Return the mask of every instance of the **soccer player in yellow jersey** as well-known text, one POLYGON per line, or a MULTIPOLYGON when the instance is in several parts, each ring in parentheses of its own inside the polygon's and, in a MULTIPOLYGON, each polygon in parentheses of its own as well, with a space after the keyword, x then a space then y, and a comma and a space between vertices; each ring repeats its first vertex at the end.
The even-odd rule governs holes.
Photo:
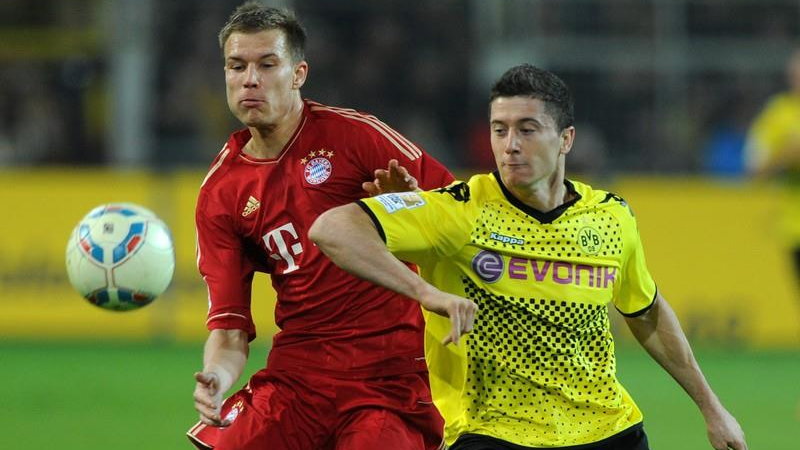
POLYGON ((749 133, 746 151, 748 171, 757 178, 768 179, 777 179, 783 182, 786 196, 784 207, 783 228, 792 250, 796 273, 796 279, 800 284, 800 48, 797 48, 789 59, 786 72, 789 89, 771 98, 763 110, 754 121, 749 133))
POLYGON ((322 215, 310 229, 310 237, 342 268, 417 300, 426 310, 426 352, 434 401, 445 419, 445 440, 451 450, 558 448, 648 450, 640 410, 618 381, 607 304, 611 302, 624 315, 633 334, 658 363, 687 391, 704 416, 713 449, 747 449, 739 423, 722 405, 706 381, 675 316, 649 274, 633 213, 621 197, 565 178, 565 159, 574 141, 572 97, 566 85, 553 74, 526 64, 509 69, 493 87, 490 106, 491 143, 498 170, 436 191, 387 194, 336 208, 322 215), (417 263, 422 277, 409 270, 400 260, 417 263))

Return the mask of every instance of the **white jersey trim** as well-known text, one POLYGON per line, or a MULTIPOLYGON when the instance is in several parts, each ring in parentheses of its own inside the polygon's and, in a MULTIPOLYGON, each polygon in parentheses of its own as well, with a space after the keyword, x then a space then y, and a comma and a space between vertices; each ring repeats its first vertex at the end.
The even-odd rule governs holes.
POLYGON ((230 149, 226 143, 222 148, 221 153, 217 162, 212 166, 201 184, 202 188, 208 180, 213 174, 222 164, 230 152, 230 149))
POLYGON ((211 321, 230 316, 241 318, 247 320, 247 317, 243 315, 234 313, 220 313, 222 314, 217 314, 208 318, 206 322, 206 324, 210 323, 211 321))

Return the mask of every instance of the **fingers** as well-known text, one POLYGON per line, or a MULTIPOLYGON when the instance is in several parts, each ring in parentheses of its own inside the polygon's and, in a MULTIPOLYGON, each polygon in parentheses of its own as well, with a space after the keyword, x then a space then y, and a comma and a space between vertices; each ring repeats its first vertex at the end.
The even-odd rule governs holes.
POLYGON ((742 438, 731 439, 727 442, 725 447, 722 448, 725 450, 731 449, 736 450, 747 450, 748 448, 743 436, 742 438))
POLYGON ((200 385, 195 389, 194 396, 194 405, 196 410, 200 415, 200 420, 204 423, 211 425, 219 426, 222 423, 220 415, 221 406, 214 398, 214 396, 209 394, 207 390, 200 385))
POLYGON ((405 184, 408 190, 415 190, 418 185, 416 178, 411 176, 406 168, 399 165, 398 161, 393 159, 389 163, 389 176, 394 179, 400 181, 405 184))
POLYGON ((216 374, 205 372, 195 372, 194 377, 197 382, 193 396, 195 409, 199 413, 201 422, 208 425, 219 426, 227 426, 230 421, 223 421, 220 416, 221 406, 221 399, 218 392, 217 382, 218 380, 216 374))
POLYGON ((451 322, 452 324, 450 337, 452 342, 457 346, 459 341, 459 338, 463 331, 461 324, 462 324, 462 318, 460 312, 454 315, 456 316, 451 317, 451 322))
POLYGON ((709 433, 709 440, 713 448, 717 450, 727 450, 731 449, 736 450, 748 450, 744 432, 731 416, 734 425, 724 426, 718 429, 712 429, 709 433))
POLYGON ((382 194, 381 193, 381 190, 378 184, 377 183, 377 179, 372 182, 366 182, 362 183, 362 188, 370 197, 382 194))
POLYGON ((208 425, 221 426, 222 422, 220 415, 220 408, 215 408, 209 407, 207 404, 195 401, 195 408, 199 415, 200 421, 208 425))
POLYGON ((447 345, 452 342, 453 344, 458 345, 459 337, 472 331, 474 326, 475 315, 478 309, 477 304, 470 300, 462 298, 459 298, 454 304, 454 311, 447 311, 451 321, 451 332, 442 342, 443 345, 447 345))

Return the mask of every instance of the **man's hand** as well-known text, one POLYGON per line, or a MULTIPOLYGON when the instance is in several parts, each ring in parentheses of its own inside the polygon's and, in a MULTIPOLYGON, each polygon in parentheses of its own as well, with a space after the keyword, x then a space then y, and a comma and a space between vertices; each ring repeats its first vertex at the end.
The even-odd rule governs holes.
POLYGON ((376 169, 374 172, 375 177, 374 181, 362 183, 362 187, 371 197, 385 193, 414 191, 419 189, 417 179, 411 176, 404 167, 400 166, 397 160, 393 159, 389 161, 388 169, 376 169))
POLYGON ((720 406, 718 411, 706 418, 707 432, 709 440, 713 448, 717 450, 747 450, 748 448, 745 438, 744 432, 736 420, 724 407, 720 406))
POLYGON ((427 310, 445 317, 449 317, 452 325, 450 334, 442 341, 443 345, 451 343, 458 345, 459 337, 472 331, 476 312, 478 308, 477 304, 468 299, 444 292, 434 288, 431 291, 419 299, 420 304, 427 310))
POLYGON ((220 416, 220 412, 222 404, 222 397, 223 393, 220 388, 220 381, 218 375, 213 372, 197 372, 193 375, 196 381, 196 387, 194 393, 194 402, 195 408, 200 415, 200 421, 208 425, 223 427, 230 425, 230 421, 223 421, 220 416))

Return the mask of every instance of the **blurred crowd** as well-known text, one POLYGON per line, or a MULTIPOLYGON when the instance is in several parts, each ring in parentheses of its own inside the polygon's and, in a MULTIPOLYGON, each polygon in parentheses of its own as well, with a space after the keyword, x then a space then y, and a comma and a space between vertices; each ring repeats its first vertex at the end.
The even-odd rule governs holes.
MULTIPOLYGON (((522 0, 487 2, 472 0, 371 1, 363 0, 280 2, 293 8, 307 27, 310 74, 303 96, 323 103, 369 111, 416 141, 453 169, 479 170, 491 167, 485 105, 489 87, 477 74, 486 60, 487 42, 502 41, 503 36, 480 34, 488 4, 495 8, 503 28, 536 26, 533 36, 622 38, 658 41, 660 26, 652 9, 665 2, 583 0, 568 2, 522 0)), ((683 78, 681 102, 670 103, 671 90, 662 86, 673 74, 610 63, 597 69, 564 63, 549 68, 564 78, 576 94, 577 142, 570 161, 574 172, 707 172, 739 176, 743 171, 742 151, 749 125, 768 98, 786 87, 783 66, 772 64, 760 70, 734 70, 724 67, 689 70, 683 78)), ((109 56, 113 54, 109 15, 119 0, 3 0, 0 11, 0 166, 73 165, 104 165, 112 159, 109 56)), ((154 139, 145 162, 157 167, 206 166, 237 123, 227 110, 217 32, 239 0, 173 0, 154 3, 152 108, 148 117, 154 139)), ((680 5, 679 27, 684 51, 691 51, 694 39, 730 38, 774 44, 775 51, 788 54, 800 33, 800 2, 784 0, 756 1, 683 0, 680 5)), ((745 52, 740 57, 756 60, 765 55, 745 52)), ((527 61, 509 61, 538 63, 534 55, 527 61)))

